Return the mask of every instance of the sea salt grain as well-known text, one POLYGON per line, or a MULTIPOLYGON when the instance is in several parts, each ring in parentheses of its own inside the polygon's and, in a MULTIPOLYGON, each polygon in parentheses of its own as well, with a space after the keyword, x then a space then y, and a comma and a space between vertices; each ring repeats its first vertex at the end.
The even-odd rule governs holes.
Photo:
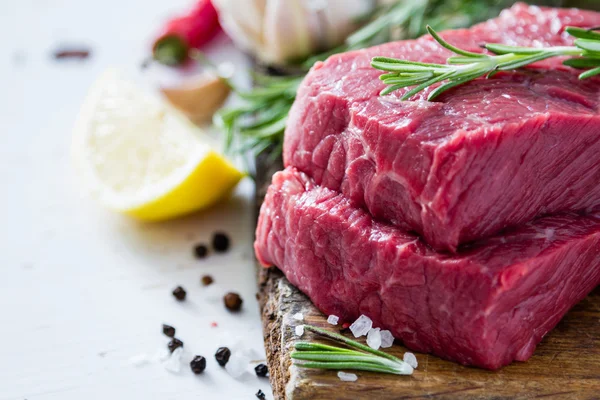
POLYGON ((407 352, 406 352, 403 357, 403 361, 410 365, 412 368, 416 369, 418 365, 418 363, 416 357, 413 353, 407 352))
POLYGON ((152 358, 152 361, 157 362, 162 362, 168 359, 171 355, 171 354, 166 347, 160 347, 155 353, 152 358))
POLYGON ((343 372, 344 371, 339 371, 338 374, 337 374, 340 380, 346 382, 352 382, 357 381, 358 378, 356 374, 343 372))
POLYGON ((238 352, 234 352, 231 356, 228 362, 225 366, 225 368, 229 375, 236 379, 241 378, 248 373, 249 373, 248 369, 250 361, 250 359, 246 357, 242 354, 238 352))
POLYGON ((349 327, 355 338, 366 335, 371 330, 372 326, 372 321, 368 316, 362 315, 349 327))
POLYGON ((339 321, 339 317, 335 315, 329 315, 327 321, 329 324, 333 325, 337 325, 339 321))
POLYGON ((183 352, 183 348, 181 347, 177 347, 173 352, 169 358, 164 364, 165 369, 171 372, 175 373, 179 373, 181 369, 181 360, 183 352))
POLYGON ((375 329, 371 329, 368 333, 366 343, 367 341, 368 346, 376 350, 380 348, 382 341, 380 330, 380 328, 373 328, 375 329))
POLYGON ((264 351, 262 351, 256 346, 250 346, 243 348, 240 350, 241 354, 248 358, 252 360, 258 360, 265 359, 266 357, 264 353, 264 351))
POLYGON ((380 332, 381 338, 381 347, 384 348, 388 348, 392 346, 394 342, 394 338, 390 331, 388 330, 383 330, 380 332))
POLYGON ((301 321, 304 319, 303 314, 299 312, 295 314, 291 317, 296 320, 301 321))
POLYGON ((295 327, 295 334, 300 337, 304 334, 304 325, 299 325, 295 327))

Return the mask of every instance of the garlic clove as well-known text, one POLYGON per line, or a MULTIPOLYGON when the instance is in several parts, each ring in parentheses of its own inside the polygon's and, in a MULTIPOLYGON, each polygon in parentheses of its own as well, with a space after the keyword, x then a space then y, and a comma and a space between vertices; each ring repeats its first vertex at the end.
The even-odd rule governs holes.
POLYGON ((171 104, 182 112, 193 122, 198 124, 209 121, 212 116, 222 105, 227 98, 231 90, 225 81, 212 72, 207 71, 192 79, 184 82, 178 86, 161 88, 161 92, 168 100, 171 104))
POLYGON ((324 35, 327 39, 327 47, 333 47, 343 42, 347 36, 360 27, 356 22, 357 18, 366 14, 373 10, 373 0, 359 0, 355 1, 339 0, 328 0, 328 6, 323 9, 323 17, 326 26, 324 35))
POLYGON ((238 45, 252 51, 257 51, 256 43, 262 43, 263 39, 263 33, 264 15, 268 0, 244 0, 242 5, 238 0, 212 0, 219 13, 219 18, 221 23, 225 29, 238 45))
POLYGON ((212 0, 219 11, 220 20, 225 30, 237 45, 251 52, 263 62, 280 65, 299 60, 312 54, 327 50, 341 44, 348 35, 357 28, 356 18, 371 11, 377 2, 373 0, 212 0))
POLYGON ((264 36, 264 47, 263 51, 265 60, 271 62, 285 62, 311 53, 313 46, 311 40, 308 22, 306 20, 306 15, 305 10, 300 0, 269 0, 268 6, 265 17, 264 36))

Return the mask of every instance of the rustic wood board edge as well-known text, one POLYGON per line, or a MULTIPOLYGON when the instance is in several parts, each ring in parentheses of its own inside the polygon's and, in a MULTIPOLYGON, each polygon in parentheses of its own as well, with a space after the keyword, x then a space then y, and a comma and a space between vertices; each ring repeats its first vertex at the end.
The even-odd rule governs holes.
MULTIPOLYGON (((303 313, 305 323, 332 328, 321 313, 313 306, 309 299, 290 284, 280 271, 275 268, 262 268, 258 264, 259 301, 263 324, 266 352, 274 398, 283 400, 316 399, 412 399, 418 398, 495 400, 506 399, 531 399, 538 398, 583 400, 600 399, 600 288, 577 305, 543 341, 532 358, 526 363, 516 363, 495 372, 461 366, 429 355, 417 354, 420 366, 412 377, 400 377, 380 374, 358 373, 359 381, 352 383, 340 382, 335 373, 330 371, 308 370, 295 367, 291 361, 290 354, 295 340, 294 327, 300 323, 291 317, 295 313, 303 313)), ((257 184, 256 197, 257 211, 261 204, 272 174, 282 167, 280 161, 273 163, 265 163, 266 157, 257 161, 257 184)), ((390 351, 400 358, 407 349, 396 344, 390 351)))

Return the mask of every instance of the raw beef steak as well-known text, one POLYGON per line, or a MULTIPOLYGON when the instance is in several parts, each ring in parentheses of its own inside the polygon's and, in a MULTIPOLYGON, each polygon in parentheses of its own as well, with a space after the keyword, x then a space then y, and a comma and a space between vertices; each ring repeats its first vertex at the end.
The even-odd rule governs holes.
POLYGON ((496 369, 514 360, 525 361, 531 356, 536 346, 570 308, 600 283, 600 215, 581 216, 570 214, 543 218, 501 235, 467 246, 459 254, 451 255, 435 252, 420 239, 388 224, 375 221, 366 211, 355 207, 342 195, 332 190, 315 185, 310 178, 291 167, 275 175, 261 209, 255 246, 257 257, 265 265, 275 265, 326 314, 334 314, 349 322, 363 313, 373 319, 375 326, 389 329, 410 348, 469 365, 496 369))
MULTIPOLYGON (((420 234, 435 248, 455 251, 459 244, 489 236, 506 227, 522 224, 539 215, 586 209, 600 204, 600 78, 578 81, 577 71, 561 66, 561 59, 552 59, 537 64, 535 69, 497 75, 491 79, 481 79, 453 89, 432 102, 425 101, 428 91, 417 96, 415 101, 398 101, 407 88, 384 98, 377 94, 385 87, 378 78, 381 72, 369 66, 372 56, 387 56, 442 64, 450 54, 427 36, 417 40, 402 41, 334 56, 313 68, 300 87, 285 134, 284 162, 310 175, 317 183, 345 194, 355 206, 366 208, 374 217, 420 234)), ((480 46, 484 41, 526 46, 571 45, 573 39, 562 30, 568 25, 590 27, 600 25, 600 13, 570 9, 537 8, 518 4, 496 18, 468 29, 443 32, 442 36, 453 44, 470 51, 482 51, 480 46)))

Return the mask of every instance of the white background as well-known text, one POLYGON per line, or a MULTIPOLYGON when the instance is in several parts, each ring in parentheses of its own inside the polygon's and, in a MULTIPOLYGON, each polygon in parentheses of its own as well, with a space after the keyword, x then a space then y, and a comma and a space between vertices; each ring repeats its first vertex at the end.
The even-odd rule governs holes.
MULTIPOLYGON (((155 83, 154 71, 142 75, 138 65, 148 53, 150 40, 168 15, 188 2, 184 0, 22 0, 16 1, 0 0, 0 83, 0 400, 109 399, 252 399, 259 387, 270 395, 267 381, 249 374, 243 382, 232 378, 214 362, 213 354, 219 345, 229 345, 241 334, 256 348, 262 347, 251 244, 253 232, 252 184, 245 180, 229 203, 199 215, 164 224, 139 224, 105 211, 79 193, 70 161, 69 148, 72 125, 87 89, 96 76, 108 66, 119 66, 130 74, 155 83), (162 322, 173 324, 185 345, 187 361, 195 353, 208 358, 208 369, 202 376, 194 376, 185 364, 180 374, 168 373, 160 363, 137 368, 127 361, 138 353, 151 356, 168 342, 161 332, 162 322), (199 280, 205 272, 212 275, 222 291, 237 290, 245 300, 242 314, 228 314, 220 302, 210 303, 199 280), (230 233, 234 246, 228 254, 200 261, 191 256, 194 243, 208 240, 216 228, 230 233), (53 50, 63 44, 90 46, 93 56, 85 62, 56 62, 50 57, 53 50), (177 303, 169 293, 179 283, 189 291, 186 304, 177 303), (215 320, 219 328, 209 326, 215 320)), ((244 66, 239 54, 233 54, 222 39, 213 49, 219 59, 234 57, 241 73, 244 66)))

